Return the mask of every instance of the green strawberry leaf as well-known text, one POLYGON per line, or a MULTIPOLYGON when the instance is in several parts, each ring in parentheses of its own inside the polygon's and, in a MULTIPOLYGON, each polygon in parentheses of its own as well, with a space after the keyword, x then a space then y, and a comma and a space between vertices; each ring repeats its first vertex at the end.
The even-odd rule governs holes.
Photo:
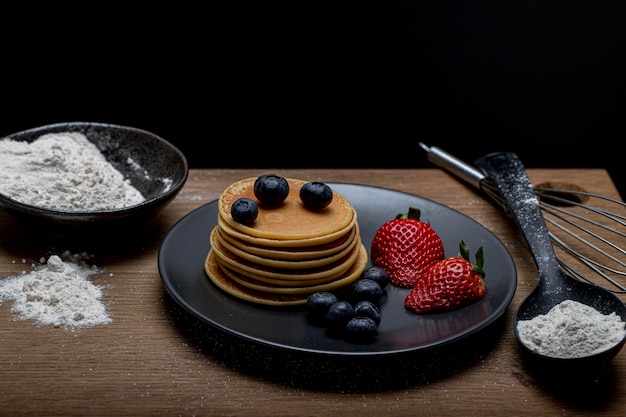
POLYGON ((395 219, 414 219, 419 221, 421 216, 421 212, 419 208, 409 207, 408 213, 400 213, 395 216, 395 219))
MULTIPOLYGON (((475 263, 471 264, 473 265, 472 270, 479 274, 483 277, 485 276, 484 267, 484 259, 483 246, 480 246, 477 250, 475 254, 475 263)), ((459 246, 460 249, 459 256, 471 263, 469 252, 469 246, 461 239, 459 246)))

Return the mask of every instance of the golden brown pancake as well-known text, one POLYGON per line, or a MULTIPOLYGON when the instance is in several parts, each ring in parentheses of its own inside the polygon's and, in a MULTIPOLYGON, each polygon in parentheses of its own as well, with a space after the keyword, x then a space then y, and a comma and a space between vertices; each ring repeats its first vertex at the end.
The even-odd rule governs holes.
MULTIPOLYGON (((261 289, 257 289, 251 288, 251 281, 248 281, 248 286, 242 285, 225 273, 219 264, 211 249, 206 258, 204 265, 205 272, 212 282, 218 287, 227 293, 237 298, 257 304, 276 306, 289 306, 304 305, 309 295, 315 291, 299 294, 274 292, 266 291, 261 283, 261 289)), ((364 246, 360 245, 361 249, 357 260, 343 278, 337 281, 334 286, 330 283, 329 290, 339 290, 352 283, 361 275, 367 264, 367 252, 364 246)), ((238 276, 239 280, 248 279, 244 277, 238 276)))
POLYGON ((218 227, 219 237, 222 243, 227 243, 240 250, 246 253, 269 259, 291 260, 291 261, 316 259, 333 255, 343 250, 350 245, 355 237, 359 232, 358 223, 356 223, 347 234, 341 236, 337 239, 328 243, 314 246, 294 247, 281 246, 276 248, 265 246, 256 245, 234 237, 225 232, 222 227, 218 227))
POLYGON ((352 258, 346 263, 345 268, 335 269, 333 274, 317 275, 309 276, 288 274, 282 275, 273 275, 269 276, 260 274, 255 270, 247 268, 241 268, 231 263, 223 262, 219 257, 217 251, 213 251, 218 263, 221 266, 237 273, 238 275, 246 277, 252 280, 266 283, 271 285, 275 285, 285 287, 299 287, 319 285, 332 282, 340 278, 354 263, 358 262, 359 251, 354 251, 356 256, 352 258))
POLYGON ((299 195, 300 189, 306 182, 301 180, 286 178, 290 186, 290 191, 284 202, 275 207, 263 207, 254 194, 255 177, 241 180, 228 186, 218 200, 217 225, 213 228, 209 237, 211 246, 205 260, 204 270, 211 281, 222 290, 235 297, 252 303, 279 306, 300 305, 306 303, 309 295, 319 291, 340 291, 358 279, 367 265, 368 254, 361 240, 356 211, 345 197, 333 191, 333 199, 327 207, 317 210, 307 208, 302 202, 299 195), (254 222, 248 226, 235 222, 230 213, 232 204, 239 198, 250 198, 258 203, 259 213, 254 222))
POLYGON ((289 306, 302 305, 306 303, 308 296, 301 294, 294 295, 276 294, 269 294, 265 292, 257 291, 240 285, 223 273, 216 261, 211 249, 205 262, 204 267, 206 274, 215 285, 227 293, 239 299, 258 304, 277 306, 289 306))
MULTIPOLYGON (((347 242, 347 245, 341 250, 330 255, 317 257, 309 259, 286 260, 282 259, 264 257, 249 253, 230 243, 228 239, 224 239, 217 226, 211 232, 211 244, 214 245, 214 241, 219 243, 220 247, 245 261, 267 267, 285 269, 304 269, 319 268, 337 261, 343 258, 352 251, 360 239, 353 239, 347 242)), ((278 250, 273 252, 279 254, 278 250)))
POLYGON ((344 229, 349 226, 356 214, 351 204, 340 194, 333 191, 333 198, 330 204, 325 208, 316 210, 307 208, 302 202, 299 196, 300 189, 307 181, 287 178, 291 190, 284 202, 277 207, 266 208, 259 204, 259 214, 251 226, 246 226, 235 221, 230 214, 232 205, 238 198, 249 198, 257 201, 254 192, 255 177, 241 180, 232 184, 223 192, 218 200, 218 209, 219 215, 228 225, 246 235, 262 238, 281 240, 300 240, 327 236, 344 229))
POLYGON ((252 236, 232 227, 229 223, 224 220, 223 216, 218 215, 218 225, 223 232, 233 237, 258 246, 273 248, 293 248, 315 246, 330 243, 344 236, 353 230, 353 228, 357 223, 357 217, 355 212, 350 222, 347 226, 340 230, 321 236, 299 239, 280 239, 260 238, 256 236, 252 236))
POLYGON ((255 290, 269 293, 282 294, 304 294, 309 295, 318 291, 332 291, 346 286, 356 281, 363 271, 362 263, 358 262, 359 258, 346 272, 339 277, 331 281, 319 284, 303 286, 292 286, 274 285, 261 281, 255 280, 228 268, 218 262, 218 264, 226 275, 237 283, 245 287, 255 290))
MULTIPOLYGON (((278 268, 258 264, 242 259, 226 249, 219 240, 214 239, 214 232, 211 235, 211 250, 214 252, 218 262, 226 265, 230 268, 258 280, 263 280, 268 278, 282 280, 310 280, 323 279, 332 280, 342 275, 355 262, 359 255, 359 245, 355 246, 349 253, 340 259, 326 265, 316 267, 293 269, 278 268)), ((360 245, 360 236, 357 241, 360 245)))

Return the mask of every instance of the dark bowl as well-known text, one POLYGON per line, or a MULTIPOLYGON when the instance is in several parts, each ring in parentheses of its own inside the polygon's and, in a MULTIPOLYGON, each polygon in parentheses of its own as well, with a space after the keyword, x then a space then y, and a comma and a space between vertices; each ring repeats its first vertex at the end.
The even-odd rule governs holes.
POLYGON ((140 225, 166 207, 181 190, 188 177, 188 163, 183 153, 170 143, 153 133, 136 128, 111 124, 86 122, 69 122, 42 126, 12 134, 0 139, 8 139, 18 141, 33 142, 45 133, 80 132, 101 151, 105 157, 146 199, 141 203, 118 209, 90 211, 63 211, 39 207, 23 203, 0 192, 0 206, 13 215, 33 225, 44 226, 46 230, 66 232, 90 232, 94 230, 112 231, 124 227, 140 225))

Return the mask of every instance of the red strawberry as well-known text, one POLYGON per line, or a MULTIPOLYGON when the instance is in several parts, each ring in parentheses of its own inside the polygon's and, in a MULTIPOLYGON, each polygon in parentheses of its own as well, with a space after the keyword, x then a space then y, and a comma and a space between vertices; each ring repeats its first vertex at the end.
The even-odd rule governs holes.
POLYGON ((405 307, 419 314, 432 312, 453 310, 481 299, 486 293, 483 265, 484 261, 482 245, 477 251, 475 257, 477 262, 473 265, 469 260, 469 250, 466 244, 461 240, 460 246, 461 254, 456 257, 450 257, 432 265, 422 276, 405 299, 405 307))
POLYGON ((425 270, 432 264, 444 259, 444 248, 440 237, 430 225, 420 220, 420 210, 411 207, 407 214, 398 214, 395 218, 384 223, 377 231, 372 241, 370 252, 371 261, 376 266, 383 268, 389 274, 390 282, 397 286, 408 288, 412 288, 425 270))

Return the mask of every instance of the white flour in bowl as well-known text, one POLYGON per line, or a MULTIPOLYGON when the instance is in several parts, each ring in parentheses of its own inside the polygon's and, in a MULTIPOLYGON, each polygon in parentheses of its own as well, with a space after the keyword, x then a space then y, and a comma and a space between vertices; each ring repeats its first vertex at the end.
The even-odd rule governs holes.
POLYGON ((22 203, 44 208, 65 211, 95 211, 122 208, 140 203, 145 200, 141 193, 130 184, 117 169, 110 164, 96 146, 81 133, 77 132, 44 134, 31 143, 6 139, 0 141, 0 165, 2 169, 0 180, 0 192, 22 203))
POLYGON ((605 315, 590 306, 571 300, 565 300, 550 310, 547 314, 537 316, 529 320, 518 321, 517 328, 521 341, 531 350, 549 357, 562 358, 572 358, 588 356, 607 350, 621 341, 626 331, 624 322, 615 312, 605 315))
POLYGON ((24 320, 32 320, 39 325, 52 325, 56 327, 64 326, 69 328, 88 327, 109 323, 111 320, 102 301, 102 289, 90 282, 89 278, 100 271, 97 267, 88 265, 86 261, 87 255, 65 253, 62 258, 57 255, 53 255, 48 258, 47 262, 34 266, 31 272, 0 280, 0 303, 9 300, 13 301, 12 311, 16 313, 18 318, 24 320))

